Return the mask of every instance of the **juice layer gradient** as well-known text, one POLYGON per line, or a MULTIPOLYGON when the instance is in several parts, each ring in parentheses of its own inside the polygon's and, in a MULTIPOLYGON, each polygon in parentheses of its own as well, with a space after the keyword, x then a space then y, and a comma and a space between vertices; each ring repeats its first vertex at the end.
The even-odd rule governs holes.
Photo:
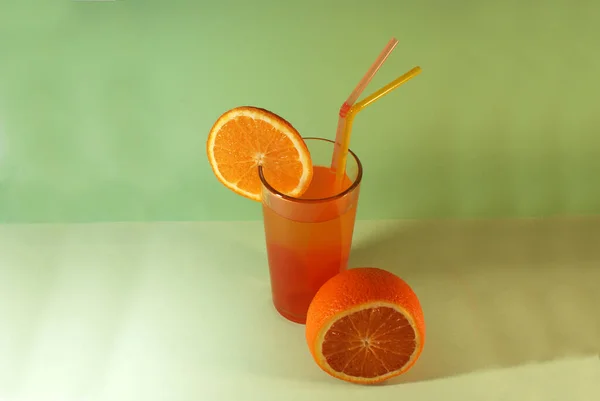
POLYGON ((263 213, 273 301, 276 308, 284 317, 298 323, 304 323, 309 304, 320 287, 329 279, 347 268, 355 220, 357 201, 348 200, 347 196, 358 197, 358 193, 347 195, 344 201, 332 197, 350 187, 352 182, 346 175, 341 190, 334 187, 335 173, 325 166, 314 166, 313 177, 309 188, 300 199, 315 201, 316 206, 299 204, 298 208, 306 207, 306 211, 299 213, 279 213, 275 208, 263 203, 263 213))

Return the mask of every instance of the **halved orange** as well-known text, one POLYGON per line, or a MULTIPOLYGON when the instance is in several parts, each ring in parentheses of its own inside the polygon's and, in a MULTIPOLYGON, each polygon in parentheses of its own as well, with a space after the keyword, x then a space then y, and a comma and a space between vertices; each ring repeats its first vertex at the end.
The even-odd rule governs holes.
POLYGON ((216 122, 210 131, 207 143, 207 153, 210 165, 219 181, 236 193, 256 201, 261 201, 261 185, 257 166, 262 166, 265 179, 273 188, 286 195, 298 197, 308 188, 313 172, 310 154, 306 145, 295 128, 285 120, 272 112, 254 107, 238 107, 224 113, 216 122))
POLYGON ((387 271, 375 268, 354 268, 339 274, 325 283, 316 294, 309 307, 306 324, 306 339, 313 358, 322 370, 334 377, 347 381, 364 384, 374 384, 402 374, 412 367, 422 352, 425 336, 425 326, 423 314, 418 298, 411 288, 402 279, 387 271))

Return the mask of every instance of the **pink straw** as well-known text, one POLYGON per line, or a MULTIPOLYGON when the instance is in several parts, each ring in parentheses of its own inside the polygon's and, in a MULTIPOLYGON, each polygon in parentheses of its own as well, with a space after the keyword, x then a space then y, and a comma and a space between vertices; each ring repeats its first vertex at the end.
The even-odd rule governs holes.
POLYGON ((340 108, 338 124, 336 134, 335 147, 333 155, 331 168, 335 170, 339 160, 340 154, 340 149, 343 139, 345 131, 346 115, 377 72, 391 53, 397 44, 399 40, 392 38, 366 73, 350 95, 340 108))

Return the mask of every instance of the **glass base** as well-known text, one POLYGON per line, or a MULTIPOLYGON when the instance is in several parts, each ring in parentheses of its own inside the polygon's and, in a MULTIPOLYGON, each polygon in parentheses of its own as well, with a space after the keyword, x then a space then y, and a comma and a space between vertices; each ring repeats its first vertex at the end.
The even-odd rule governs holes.
POLYGON ((298 315, 290 313, 284 310, 279 308, 274 303, 274 306, 278 313, 285 318, 290 321, 296 323, 305 325, 306 321, 306 315, 298 315))

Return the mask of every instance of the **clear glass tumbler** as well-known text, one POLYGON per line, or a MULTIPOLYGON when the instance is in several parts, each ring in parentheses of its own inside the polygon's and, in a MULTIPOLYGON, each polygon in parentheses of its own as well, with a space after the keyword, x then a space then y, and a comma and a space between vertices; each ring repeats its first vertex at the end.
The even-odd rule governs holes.
POLYGON ((279 192, 267 182, 260 167, 259 173, 262 184, 262 193, 263 215, 273 300, 275 307, 282 316, 297 323, 305 323, 307 310, 318 289, 329 279, 347 268, 352 240, 362 174, 362 167, 359 159, 353 152, 349 152, 344 180, 342 187, 334 187, 335 172, 330 169, 335 142, 319 138, 303 138, 310 152, 314 170, 311 183, 307 191, 299 198, 290 197, 279 192))

